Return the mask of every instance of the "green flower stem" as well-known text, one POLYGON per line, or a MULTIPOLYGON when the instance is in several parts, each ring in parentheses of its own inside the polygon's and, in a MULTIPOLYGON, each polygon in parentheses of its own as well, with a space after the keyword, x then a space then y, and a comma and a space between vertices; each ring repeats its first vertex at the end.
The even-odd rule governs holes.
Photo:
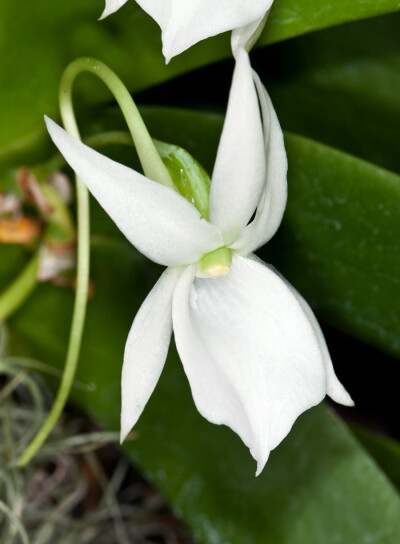
MULTIPOLYGON (((72 90, 76 77, 83 72, 89 72, 99 77, 108 87, 113 94, 124 115, 145 174, 152 179, 175 190, 175 186, 159 155, 130 94, 116 75, 104 64, 94 59, 88 58, 82 58, 74 61, 69 65, 62 76, 59 96, 61 116, 66 130, 80 140, 80 134, 75 117, 72 99, 72 90)), ((25 466, 37 452, 52 430, 63 410, 68 398, 72 385, 79 357, 85 320, 89 279, 90 236, 89 231, 89 197, 87 189, 82 180, 76 177, 77 197, 77 234, 78 238, 77 259, 77 283, 73 315, 68 348, 64 370, 59 390, 51 410, 45 422, 33 440, 24 451, 19 461, 19 466, 25 466)))
POLYGON ((176 189, 168 171, 158 153, 135 104, 129 92, 115 73, 104 64, 95 59, 84 57, 75 60, 68 66, 63 75, 60 88, 60 104, 65 113, 63 120, 65 126, 72 126, 77 130, 71 95, 71 86, 78 75, 83 72, 88 72, 94 74, 102 80, 114 96, 125 118, 146 176, 159 183, 174 189, 176 189))
POLYGON ((38 282, 37 275, 39 260, 39 254, 37 251, 17 278, 14 281, 0 296, 0 322, 4 321, 20 307, 34 290, 38 282))
POLYGON ((47 220, 47 225, 44 237, 45 240, 55 243, 71 244, 75 242, 76 237, 74 220, 71 212, 65 204, 56 190, 48 184, 42 183, 42 190, 47 201, 53 210, 47 220))
MULTIPOLYGON (((77 278, 75 298, 67 355, 61 382, 54 404, 44 423, 32 441, 23 452, 18 462, 18 466, 25 466, 35 455, 51 432, 63 410, 68 398, 72 385, 78 361, 85 320, 87 302, 89 279, 90 255, 89 246, 90 242, 89 223, 89 195, 86 187, 80 178, 76 176, 77 214, 77 233, 78 237, 77 252, 77 278)), ((80 140, 80 133, 75 119, 72 101, 72 88, 74 80, 77 74, 70 74, 71 64, 63 75, 60 90, 60 109, 64 125, 67 131, 80 140)))

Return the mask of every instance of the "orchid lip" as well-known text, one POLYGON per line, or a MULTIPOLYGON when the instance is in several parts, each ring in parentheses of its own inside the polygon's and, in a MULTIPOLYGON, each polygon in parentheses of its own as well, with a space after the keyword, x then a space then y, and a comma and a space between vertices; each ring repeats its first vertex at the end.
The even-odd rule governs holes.
POLYGON ((207 254, 200 259, 197 264, 197 276, 204 278, 215 278, 225 276, 229 274, 232 261, 232 250, 224 246, 217 249, 207 254))

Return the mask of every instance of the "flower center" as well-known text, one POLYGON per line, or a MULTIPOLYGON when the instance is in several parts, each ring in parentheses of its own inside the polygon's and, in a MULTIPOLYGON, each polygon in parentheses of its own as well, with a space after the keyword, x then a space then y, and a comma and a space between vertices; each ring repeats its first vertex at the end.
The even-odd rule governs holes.
POLYGON ((229 273, 232 262, 232 251, 226 247, 222 247, 207 254, 201 259, 198 262, 198 275, 201 277, 218 277, 225 276, 229 273))

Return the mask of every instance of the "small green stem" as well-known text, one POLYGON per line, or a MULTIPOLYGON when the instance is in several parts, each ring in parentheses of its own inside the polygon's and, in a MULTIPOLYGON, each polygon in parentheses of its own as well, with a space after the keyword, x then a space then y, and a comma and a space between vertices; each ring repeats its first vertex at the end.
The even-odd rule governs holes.
POLYGON ((37 251, 17 278, 14 281, 0 296, 0 322, 4 321, 20 307, 34 290, 37 284, 37 273, 39 261, 39 255, 37 251))
MULTIPOLYGON (((43 425, 21 456, 17 465, 24 466, 30 461, 40 448, 54 427, 66 404, 72 385, 78 361, 85 320, 89 280, 90 256, 89 246, 90 242, 89 225, 89 195, 86 187, 80 178, 76 176, 77 212, 77 235, 78 239, 77 250, 77 280, 74 307, 67 354, 62 379, 54 404, 43 425)), ((75 119, 72 101, 72 87, 76 76, 66 78, 64 73, 60 90, 63 98, 60 102, 60 109, 64 125, 67 131, 80 140, 80 133, 75 119)))
POLYGON ((144 172, 150 179, 174 189, 176 189, 168 171, 158 153, 130 93, 113 71, 100 61, 87 57, 74 60, 66 69, 62 77, 59 96, 61 107, 65 112, 63 119, 65 126, 67 122, 71 126, 77 128, 72 106, 71 85, 79 74, 83 72, 88 72, 97 76, 104 82, 114 96, 124 116, 133 139, 144 172))
MULTIPOLYGON (((119 78, 104 64, 94 59, 88 58, 83 58, 73 61, 66 69, 61 80, 59 97, 61 116, 66 130, 75 137, 81 139, 75 116, 72 98, 72 90, 76 77, 83 72, 89 72, 99 77, 108 87, 113 94, 123 113, 127 123, 145 174, 155 181, 174 189, 174 184, 156 149, 131 96, 119 78)), ((18 463, 20 467, 27 464, 40 448, 52 430, 63 410, 68 398, 72 385, 78 361, 85 320, 89 280, 89 259, 90 255, 89 246, 90 241, 89 226, 89 195, 86 187, 80 178, 76 176, 77 198, 77 236, 78 240, 77 257, 77 281, 74 308, 67 354, 61 383, 55 400, 51 410, 45 422, 33 440, 24 451, 18 463)))

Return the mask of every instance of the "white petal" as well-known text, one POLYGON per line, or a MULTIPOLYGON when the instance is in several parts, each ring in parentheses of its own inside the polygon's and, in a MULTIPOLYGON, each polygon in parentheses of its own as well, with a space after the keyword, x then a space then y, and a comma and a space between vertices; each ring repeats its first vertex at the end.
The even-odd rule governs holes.
POLYGON ((240 49, 244 48, 248 53, 260 36, 263 29, 266 23, 269 12, 268 10, 265 14, 259 18, 244 26, 234 29, 232 33, 231 40, 231 45, 233 54, 236 59, 240 49))
POLYGON ((115 12, 127 2, 127 0, 106 0, 106 3, 105 8, 100 18, 100 20, 104 19, 105 18, 111 14, 115 12))
POLYGON ((344 387, 340 382, 335 374, 332 362, 324 336, 317 320, 313 312, 307 303, 299 293, 295 290, 293 286, 290 286, 293 292, 307 317, 308 318, 313 329, 321 351, 325 367, 327 388, 327 394, 337 403, 348 406, 354 406, 354 402, 344 387))
POLYGON ((287 158, 282 131, 271 101, 265 88, 257 74, 252 72, 260 100, 263 118, 267 167, 266 181, 263 193, 260 199, 255 218, 244 230, 239 238, 232 247, 245 256, 265 244, 274 235, 280 224, 286 207, 287 197, 287 158))
POLYGON ((210 197, 210 218, 213 223, 221 227, 227 244, 232 243, 249 221, 255 210, 264 186, 266 173, 266 164, 264 138, 258 99, 248 54, 242 49, 237 58, 230 94, 227 112, 213 173, 210 197))
POLYGON ((93 195, 132 244, 142 253, 157 263, 169 266, 178 266, 195 262, 205 254, 224 244, 218 228, 202 219, 198 210, 178 193, 149 179, 135 171, 102 155, 78 141, 48 118, 46 122, 51 137, 70 165, 85 183, 93 195))
POLYGON ((173 326, 177 348, 190 383, 195 403, 201 414, 213 423, 228 425, 240 436, 258 462, 257 474, 261 471, 271 450, 276 447, 287 434, 298 416, 304 411, 320 402, 326 394, 325 368, 313 329, 303 310, 289 288, 272 270, 252 260, 235 255, 230 274, 216 279, 193 279, 196 267, 187 268, 179 280, 173 298, 173 326))
POLYGON ((168 268, 162 275, 141 306, 134 320, 126 343, 121 381, 122 399, 121 422, 121 442, 124 440, 139 418, 159 379, 167 356, 172 330, 172 318, 171 314, 172 296, 177 282, 182 272, 182 268, 168 268))
POLYGON ((354 402, 344 387, 338 379, 335 373, 329 351, 324 336, 317 320, 312 310, 306 301, 294 287, 285 280, 284 280, 291 289, 294 295, 300 304, 312 327, 320 348, 321 353, 325 367, 327 392, 331 399, 340 404, 347 406, 354 406, 354 402))
POLYGON ((248 24, 264 15, 274 0, 137 0, 138 4, 158 23, 162 30, 163 52, 167 62, 173 57, 179 54, 201 40, 248 24))
POLYGON ((338 379, 335 373, 327 344, 320 326, 310 306, 297 290, 271 265, 264 262, 257 256, 252 254, 247 257, 266 267, 279 276, 291 291, 296 298, 301 307, 313 330, 320 349, 321 356, 325 366, 327 394, 337 403, 347 406, 354 406, 354 402, 344 387, 338 379))

